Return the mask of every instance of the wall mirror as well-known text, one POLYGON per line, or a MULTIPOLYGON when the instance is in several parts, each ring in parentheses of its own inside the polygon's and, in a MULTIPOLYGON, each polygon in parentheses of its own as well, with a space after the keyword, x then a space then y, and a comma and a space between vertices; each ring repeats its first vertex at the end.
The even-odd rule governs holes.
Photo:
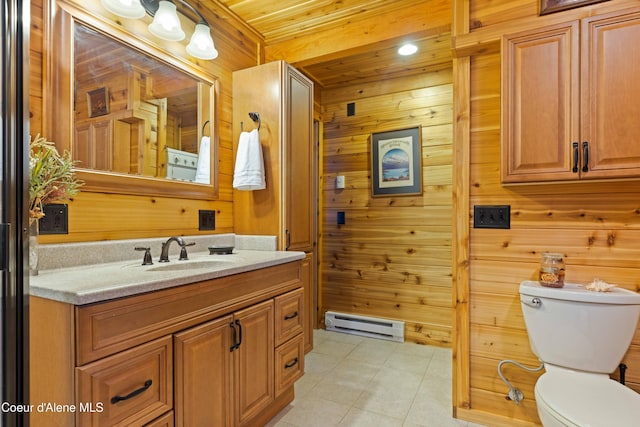
POLYGON ((70 151, 76 163, 78 177, 86 182, 84 189, 91 191, 209 199, 217 197, 217 147, 215 135, 215 79, 178 56, 157 48, 105 18, 57 1, 49 33, 50 53, 49 94, 50 121, 47 132, 61 149, 70 151))

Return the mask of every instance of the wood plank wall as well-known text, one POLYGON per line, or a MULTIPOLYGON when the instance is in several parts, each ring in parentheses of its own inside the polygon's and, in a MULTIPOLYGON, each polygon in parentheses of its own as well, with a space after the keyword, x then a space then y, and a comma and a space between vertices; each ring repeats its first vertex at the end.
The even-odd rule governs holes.
POLYGON ((416 76, 393 79, 320 91, 324 132, 322 206, 322 247, 319 275, 322 284, 320 294, 320 321, 327 310, 386 318, 404 320, 406 340, 449 347, 451 340, 452 307, 451 296, 452 176, 452 83, 451 62, 438 71, 416 76), (370 133, 411 127, 420 126, 422 130, 422 165, 423 195, 372 198, 370 174, 370 133), (345 175, 346 187, 342 190, 335 189, 336 175, 345 175), (345 212, 346 224, 337 226, 336 219, 338 211, 345 212), (355 102, 355 115, 347 117, 347 103, 355 102))
MULTIPOLYGON (((211 25, 213 37, 220 55, 216 60, 203 62, 203 66, 218 79, 216 119, 219 131, 219 200, 210 201, 163 197, 137 196, 99 193, 83 191, 69 202, 69 235, 40 236, 39 243, 70 242, 178 235, 212 234, 198 231, 198 209, 216 210, 216 230, 212 233, 224 233, 233 232, 233 200, 231 188, 233 169, 232 136, 232 71, 256 65, 262 56, 263 41, 250 30, 239 25, 237 20, 221 10, 213 10, 218 6, 211 4, 201 10, 211 25)), ((30 81, 30 134, 43 133, 43 55, 45 47, 43 40, 45 16, 44 9, 47 0, 31 0, 30 81)))
MULTIPOLYGON (((474 41, 485 44, 485 53, 478 49, 471 57, 470 86, 470 140, 468 236, 469 250, 469 293, 466 297, 469 305, 468 328, 458 324, 459 331, 469 330, 469 337, 456 337, 469 340, 469 365, 458 369, 468 375, 469 400, 458 402, 458 416, 491 425, 519 425, 538 424, 533 386, 539 375, 509 365, 503 371, 509 380, 524 392, 525 400, 518 406, 505 399, 508 389, 496 373, 500 360, 511 359, 532 366, 538 365, 538 360, 531 352, 519 302, 518 287, 521 280, 535 279, 541 252, 548 250, 566 254, 566 281, 588 283, 596 277, 635 291, 640 290, 640 189, 639 181, 503 186, 500 182, 500 54, 495 48, 500 34, 521 30, 523 25, 541 25, 627 7, 638 2, 613 1, 541 18, 537 16, 538 0, 516 0, 500 2, 489 0, 468 1, 471 36, 458 38, 458 42, 474 41), (511 206, 511 230, 472 229, 473 205, 507 204, 511 206)), ((626 378, 628 387, 640 392, 640 327, 624 360, 628 368, 626 378)), ((457 381, 457 386, 464 388, 464 378, 457 381)))

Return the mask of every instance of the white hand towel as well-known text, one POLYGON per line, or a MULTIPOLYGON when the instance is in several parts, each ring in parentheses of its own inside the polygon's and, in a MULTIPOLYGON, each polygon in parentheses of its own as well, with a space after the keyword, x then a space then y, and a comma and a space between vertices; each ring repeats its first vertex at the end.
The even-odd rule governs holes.
POLYGON ((264 165, 261 145, 258 130, 255 129, 250 132, 242 132, 239 139, 234 173, 233 188, 240 190, 260 190, 266 188, 264 165))
POLYGON ((196 183, 210 184, 210 138, 207 136, 203 136, 201 141, 197 164, 195 179, 196 183))

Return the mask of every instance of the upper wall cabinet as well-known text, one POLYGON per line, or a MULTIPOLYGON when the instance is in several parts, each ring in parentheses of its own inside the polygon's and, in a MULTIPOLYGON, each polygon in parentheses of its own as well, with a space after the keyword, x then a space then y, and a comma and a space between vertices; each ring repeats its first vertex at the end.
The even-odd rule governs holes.
POLYGON ((622 11, 506 36, 502 39, 502 182, 509 183, 640 177, 640 80, 633 77, 640 68, 640 49, 636 48, 640 37, 640 8, 622 11))

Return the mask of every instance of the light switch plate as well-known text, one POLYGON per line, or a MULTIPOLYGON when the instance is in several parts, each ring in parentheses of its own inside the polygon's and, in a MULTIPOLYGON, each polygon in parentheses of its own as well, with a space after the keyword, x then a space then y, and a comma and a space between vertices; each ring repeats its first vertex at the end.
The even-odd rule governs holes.
POLYGON ((506 229, 510 229, 510 205, 476 205, 474 208, 474 228, 506 229))

